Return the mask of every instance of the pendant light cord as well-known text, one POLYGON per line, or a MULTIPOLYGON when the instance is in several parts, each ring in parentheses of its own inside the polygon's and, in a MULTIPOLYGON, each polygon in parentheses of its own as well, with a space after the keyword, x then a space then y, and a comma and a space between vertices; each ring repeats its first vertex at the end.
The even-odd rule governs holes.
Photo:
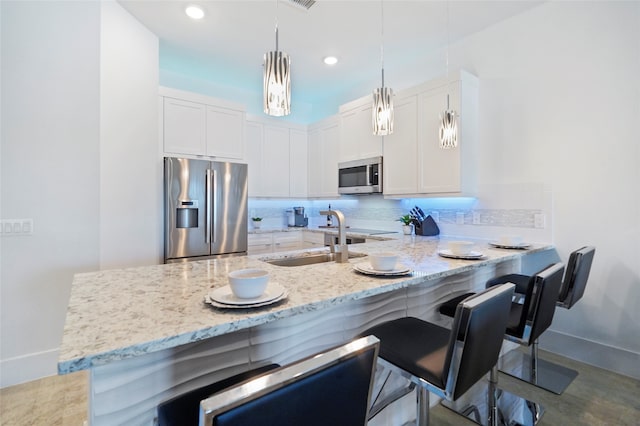
POLYGON ((449 0, 446 3, 446 44, 447 42, 446 49, 446 69, 447 91, 447 110, 451 109, 450 108, 449 99, 450 86, 449 79, 449 46, 450 42, 449 35, 449 0))
POLYGON ((381 57, 381 64, 382 84, 382 88, 384 88, 384 13, 383 0, 381 0, 381 43, 380 47, 381 57))
POLYGON ((279 34, 278 27, 278 18, 279 6, 279 2, 280 1, 276 0, 276 20, 275 24, 276 42, 276 46, 275 50, 276 54, 278 52, 279 42, 278 38, 279 34))

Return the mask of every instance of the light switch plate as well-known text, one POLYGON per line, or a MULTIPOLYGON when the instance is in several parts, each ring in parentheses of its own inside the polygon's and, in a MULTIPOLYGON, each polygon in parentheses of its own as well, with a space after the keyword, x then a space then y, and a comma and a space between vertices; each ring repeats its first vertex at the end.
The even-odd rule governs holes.
POLYGON ((457 212, 456 215, 456 224, 462 225, 463 223, 464 225, 464 216, 465 216, 463 212, 457 212))
POLYGON ((24 236, 33 235, 33 219, 10 219, 0 220, 0 228, 2 231, 0 235, 4 237, 15 236, 24 236))
POLYGON ((481 224, 481 217, 480 212, 473 211, 473 223, 474 225, 478 225, 481 224))
POLYGON ((539 213, 541 214, 535 214, 534 217, 534 227, 540 229, 546 228, 545 227, 545 222, 546 222, 545 218, 545 214, 539 213))

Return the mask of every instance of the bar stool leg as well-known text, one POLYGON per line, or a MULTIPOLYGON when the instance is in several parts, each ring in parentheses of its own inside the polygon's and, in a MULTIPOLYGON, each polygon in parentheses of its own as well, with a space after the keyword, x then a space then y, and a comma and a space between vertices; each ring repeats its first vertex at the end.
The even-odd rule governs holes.
POLYGON ((497 385, 498 379, 498 373, 497 364, 490 370, 490 375, 488 387, 488 426, 499 426, 499 417, 497 405, 498 394, 497 396, 498 389, 497 385))
POLYGON ((429 404, 430 406, 429 397, 429 393, 427 389, 421 386, 416 386, 417 398, 416 426, 427 426, 429 421, 429 404))

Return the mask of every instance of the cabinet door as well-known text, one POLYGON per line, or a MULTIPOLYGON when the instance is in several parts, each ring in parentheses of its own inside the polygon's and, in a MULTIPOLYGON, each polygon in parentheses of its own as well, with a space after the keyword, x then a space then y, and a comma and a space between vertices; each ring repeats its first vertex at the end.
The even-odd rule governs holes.
POLYGON ((201 155, 205 155, 206 151, 206 106, 203 104, 164 97, 163 125, 164 152, 168 153, 201 155))
POLYGON ((320 179, 320 196, 327 197, 338 197, 338 167, 337 169, 338 157, 339 127, 338 124, 322 129, 321 134, 321 169, 319 177, 320 179))
POLYGON ((246 158, 248 163, 248 193, 250 197, 259 197, 263 195, 262 172, 262 166, 263 128, 262 124, 253 122, 247 122, 245 127, 246 131, 246 138, 247 154, 246 158))
POLYGON ((322 151, 322 134, 320 130, 315 130, 308 133, 308 195, 311 197, 315 197, 320 196, 321 190, 321 183, 322 163, 321 159, 322 151))
POLYGON ((207 130, 206 145, 206 149, 207 155, 212 156, 243 160, 245 156, 243 132, 244 124, 244 112, 225 108, 211 106, 207 106, 206 115, 207 130))
POLYGON ((415 95, 396 101, 394 107, 394 133, 384 137, 384 154, 383 158, 384 178, 383 191, 385 195, 392 195, 413 194, 418 192, 418 160, 416 155, 417 151, 417 99, 415 95))
POLYGON ((288 197, 290 176, 289 169, 289 129, 280 127, 264 125, 264 129, 262 171, 261 179, 265 196, 276 197, 288 197))
POLYGON ((373 157, 382 155, 382 137, 373 135, 372 124, 372 105, 369 103, 341 113, 341 119, 339 159, 340 162, 373 157))
POLYGON ((248 254, 254 254, 269 253, 273 251, 272 237, 272 233, 264 234, 248 234, 248 248, 247 250, 248 254))
POLYGON ((298 250, 302 248, 302 232, 273 232, 273 252, 283 251, 298 250))
POLYGON ((289 142, 290 180, 289 195, 292 197, 307 197, 308 191, 308 180, 307 176, 308 170, 307 157, 308 159, 307 134, 305 131, 295 130, 291 129, 289 133, 289 142))
POLYGON ((324 246, 324 233, 313 232, 305 230, 303 232, 303 247, 319 247, 324 246))
POLYGON ((419 175, 418 180, 418 192, 427 193, 459 192, 461 188, 460 147, 449 149, 440 149, 439 144, 439 116, 446 106, 448 90, 450 94, 450 106, 460 112, 459 84, 451 84, 449 88, 445 85, 418 95, 418 148, 419 175))

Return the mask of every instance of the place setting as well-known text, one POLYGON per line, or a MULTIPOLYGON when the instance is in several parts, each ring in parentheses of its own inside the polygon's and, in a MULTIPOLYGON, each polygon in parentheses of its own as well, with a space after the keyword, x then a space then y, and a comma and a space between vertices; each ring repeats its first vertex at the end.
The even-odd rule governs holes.
POLYGON ((481 252, 473 250, 475 243, 468 241, 449 241, 447 249, 443 249, 438 251, 438 255, 442 257, 454 259, 465 260, 480 260, 485 258, 484 254, 481 252))
POLYGON ((212 289, 204 298, 205 303, 220 309, 247 309, 268 306, 279 302, 287 298, 288 294, 287 290, 277 283, 269 281, 269 273, 261 269, 243 269, 229 273, 228 277, 229 281, 229 285, 222 287, 212 289))
POLYGON ((522 237, 518 236, 501 236, 498 240, 489 242, 489 245, 495 248, 525 250, 527 249, 532 245, 524 242, 523 241, 522 237))
POLYGON ((357 272, 367 275, 378 276, 384 276, 391 277, 407 275, 413 271, 410 268, 403 264, 398 262, 398 257, 395 253, 385 252, 386 253, 368 254, 369 262, 361 262, 353 265, 353 269, 357 272))

